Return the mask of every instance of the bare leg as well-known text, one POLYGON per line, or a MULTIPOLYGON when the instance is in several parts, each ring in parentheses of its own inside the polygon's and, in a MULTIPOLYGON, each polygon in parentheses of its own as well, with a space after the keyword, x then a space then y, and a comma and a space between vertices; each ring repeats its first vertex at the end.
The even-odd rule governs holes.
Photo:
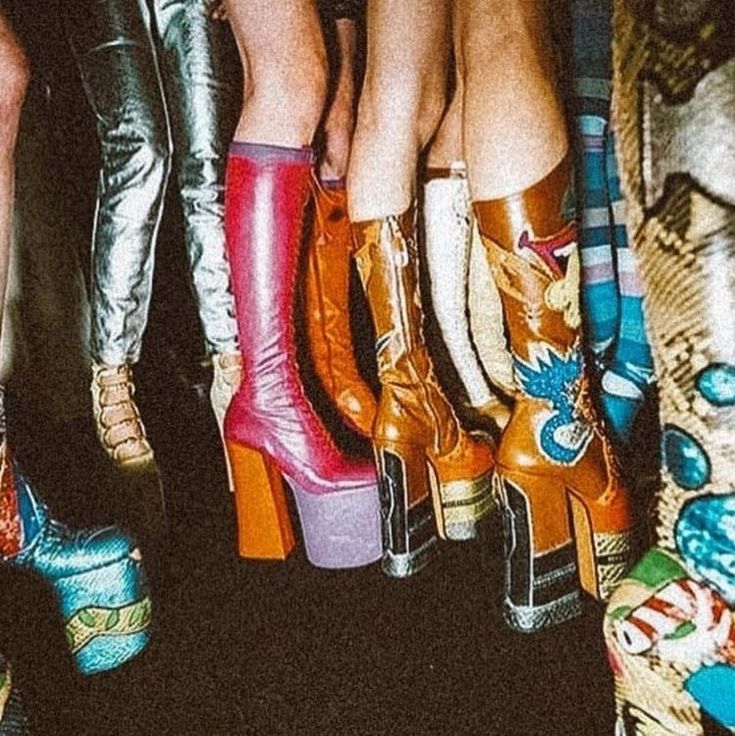
POLYGON ((362 221, 405 212, 414 198, 416 169, 419 153, 435 132, 444 106, 446 58, 448 47, 448 18, 449 0, 433 0, 430 4, 418 0, 373 0, 367 6, 367 69, 358 112, 358 118, 348 176, 351 220, 362 221))
POLYGON ((356 24, 351 20, 342 18, 335 21, 336 38, 339 60, 336 70, 336 82, 324 124, 325 149, 322 163, 320 167, 320 176, 322 180, 341 179, 346 176, 349 158, 351 140, 354 128, 355 66, 355 58, 357 38, 356 24))
POLYGON ((248 0, 244 2, 229 0, 227 11, 240 53, 244 71, 243 109, 235 133, 235 140, 280 145, 298 148, 311 143, 322 113, 326 94, 327 64, 319 19, 314 0, 248 0))
POLYGON ((458 60, 461 74, 465 80, 464 131, 469 180, 474 200, 497 199, 525 189, 545 176, 562 160, 568 148, 566 123, 556 86, 554 63, 555 55, 551 47, 543 0, 458 0, 457 31, 459 39, 458 60))
POLYGON ((15 149, 21 110, 29 78, 29 67, 25 54, 7 20, 0 9, 0 89, 2 93, 0 100, 0 325, 4 306, 12 229, 12 217, 15 185, 15 149))
POLYGON ((464 93, 462 79, 459 77, 449 105, 445 111, 439 127, 430 148, 427 159, 427 169, 447 169, 451 167, 452 163, 464 160, 463 145, 463 111, 464 93))

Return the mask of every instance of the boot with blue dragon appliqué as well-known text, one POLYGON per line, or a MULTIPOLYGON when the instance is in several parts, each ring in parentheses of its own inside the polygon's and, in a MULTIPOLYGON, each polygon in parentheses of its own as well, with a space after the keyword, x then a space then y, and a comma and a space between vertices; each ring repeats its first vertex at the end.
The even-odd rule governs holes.
POLYGON ((506 618, 512 627, 522 631, 534 631, 580 615, 582 589, 596 598, 607 598, 628 567, 631 524, 627 494, 609 444, 590 397, 582 350, 579 304, 580 268, 575 224, 564 220, 563 208, 572 173, 568 157, 547 176, 527 190, 507 198, 474 203, 489 263, 499 291, 512 352, 517 393, 515 405, 497 450, 495 487, 506 519, 506 618))

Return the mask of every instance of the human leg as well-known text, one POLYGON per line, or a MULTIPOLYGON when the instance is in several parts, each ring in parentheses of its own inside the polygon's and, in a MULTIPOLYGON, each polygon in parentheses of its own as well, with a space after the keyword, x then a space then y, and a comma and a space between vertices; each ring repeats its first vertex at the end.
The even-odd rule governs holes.
POLYGON ((236 484, 241 555, 259 557, 286 557, 294 543, 283 494, 281 472, 287 477, 299 508, 307 554, 315 565, 344 568, 374 561, 380 553, 378 509, 374 467, 368 462, 348 457, 339 452, 304 393, 298 371, 294 330, 294 301, 306 207, 310 196, 313 159, 310 143, 319 121, 325 93, 326 64, 318 16, 313 0, 286 0, 276 5, 265 0, 229 4, 228 12, 246 71, 245 101, 228 162, 226 186, 226 238, 236 304, 240 344, 245 359, 243 382, 226 415, 225 432, 236 484))
POLYGON ((78 2, 65 15, 67 34, 75 54, 87 97, 96 119, 102 157, 93 240, 91 301, 91 350, 94 363, 92 388, 95 416, 101 443, 115 463, 128 467, 143 467, 154 461, 133 395, 132 366, 139 359, 152 290, 154 247, 159 227, 170 160, 170 143, 158 69, 151 33, 147 6, 138 0, 107 0, 103 2, 78 2))
POLYGON ((571 178, 565 122, 556 88, 554 60, 542 1, 520 0, 511 3, 464 0, 460 5, 460 67, 465 79, 465 142, 470 183, 478 223, 503 306, 513 360, 516 385, 515 405, 498 447, 496 480, 506 517, 507 550, 506 613, 511 626, 530 631, 574 617, 580 612, 580 587, 595 597, 607 597, 626 569, 631 523, 626 492, 619 471, 591 399, 581 346, 581 323, 578 299, 580 269, 575 230, 567 204, 571 178))
POLYGON ((433 134, 443 109, 449 4, 378 0, 368 5, 367 66, 348 178, 351 214, 357 247, 356 260, 373 318, 381 393, 372 436, 381 476, 384 510, 384 568, 397 575, 411 574, 427 563, 435 544, 430 501, 433 497, 439 535, 459 540, 476 534, 476 522, 489 510, 489 471, 492 466, 491 450, 464 433, 437 383, 423 334, 414 202, 417 155, 433 134))
POLYGON ((506 347, 499 296, 488 267, 471 204, 462 144, 463 93, 461 76, 457 78, 457 85, 428 154, 424 188, 424 211, 425 245, 433 309, 446 347, 465 390, 470 411, 480 420, 490 419, 499 430, 508 420, 508 406, 500 399, 493 386, 507 393, 512 393, 512 367, 506 347))

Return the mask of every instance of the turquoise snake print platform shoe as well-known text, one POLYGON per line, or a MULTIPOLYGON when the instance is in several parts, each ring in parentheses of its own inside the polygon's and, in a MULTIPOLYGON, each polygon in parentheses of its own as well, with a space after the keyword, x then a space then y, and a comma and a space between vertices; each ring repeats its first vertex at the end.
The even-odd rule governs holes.
POLYGON ((3 442, 0 448, 0 563, 27 569, 39 575, 51 585, 56 593, 68 643, 81 674, 93 674, 114 669, 140 653, 148 644, 151 607, 140 553, 131 539, 117 527, 75 531, 52 519, 45 505, 39 501, 33 487, 14 461, 7 443, 3 442))

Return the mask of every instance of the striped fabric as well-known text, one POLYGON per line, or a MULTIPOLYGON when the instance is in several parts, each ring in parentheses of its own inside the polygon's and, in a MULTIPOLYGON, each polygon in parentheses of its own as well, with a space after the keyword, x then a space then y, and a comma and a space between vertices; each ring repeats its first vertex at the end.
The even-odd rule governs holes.
POLYGON ((628 441, 637 413, 653 374, 652 358, 644 323, 641 288, 633 254, 628 247, 624 206, 617 166, 614 135, 610 128, 611 67, 610 63, 611 19, 611 0, 573 0, 573 17, 577 175, 577 197, 580 225, 580 252, 582 264, 582 306, 587 344, 602 372, 602 406, 609 424, 620 440, 628 441))

